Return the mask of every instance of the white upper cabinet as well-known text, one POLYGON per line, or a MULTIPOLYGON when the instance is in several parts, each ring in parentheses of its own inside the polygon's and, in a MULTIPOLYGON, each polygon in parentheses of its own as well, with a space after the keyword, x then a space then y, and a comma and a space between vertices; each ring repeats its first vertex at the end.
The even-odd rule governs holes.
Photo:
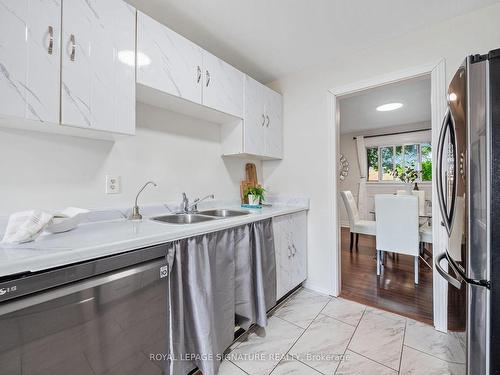
POLYGON ((247 76, 246 78, 245 91, 244 143, 244 153, 269 158, 278 159, 282 157, 282 95, 276 92, 247 76))
POLYGON ((283 109, 282 100, 282 95, 264 86, 266 103, 265 110, 266 121, 265 128, 265 156, 272 158, 282 158, 283 150, 283 124, 282 113, 283 109))
POLYGON ((160 91, 219 111, 228 114, 242 118, 244 101, 244 74, 215 56, 205 51, 195 44, 145 14, 138 12, 137 33, 137 83, 160 91))
POLYGON ((222 60, 191 42, 145 14, 138 12, 137 21, 137 83, 139 84, 138 99, 147 103, 197 117, 221 123, 221 141, 224 155, 240 155, 245 154, 268 159, 281 159, 283 154, 282 137, 282 96, 256 81, 222 60))
POLYGON ((201 48, 145 14, 138 12, 137 19, 137 82, 141 84, 184 99, 200 104, 202 103, 202 86, 203 64, 201 48))
POLYGON ((247 76, 245 84, 245 105, 244 128, 244 152, 253 155, 264 155, 265 151, 265 123, 266 125, 265 108, 266 103, 264 95, 262 95, 262 84, 247 76))
POLYGON ((0 115, 10 116, 46 122, 59 122, 59 82, 61 6, 59 1, 27 0, 1 0, 0 5, 0 115))
POLYGON ((135 130, 135 32, 136 13, 135 8, 120 0, 97 1, 93 0, 64 0, 62 22, 62 57, 61 124, 127 134, 133 134, 135 130))
POLYGON ((244 100, 244 95, 245 75, 238 70, 217 57, 203 50, 204 83, 203 88, 203 104, 209 107, 238 117, 243 118, 244 100))

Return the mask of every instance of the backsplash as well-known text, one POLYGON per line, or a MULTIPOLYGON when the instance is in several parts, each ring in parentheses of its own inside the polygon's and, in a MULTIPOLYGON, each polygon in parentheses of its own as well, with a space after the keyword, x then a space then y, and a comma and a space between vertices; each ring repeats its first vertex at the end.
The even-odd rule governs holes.
MULTIPOLYGON (((142 194, 139 201, 141 205, 154 202, 181 201, 181 192, 186 192, 191 199, 213 193, 219 198, 239 199, 239 183, 244 177, 245 165, 249 160, 221 157, 220 129, 217 125, 143 104, 137 102, 137 134, 133 137, 125 137, 113 142, 7 129, 0 129, 0 169, 2 173, 0 180, 0 216, 8 215, 12 212, 36 208, 53 209, 74 206, 89 208, 104 207, 127 207, 132 205, 139 187, 149 179, 158 183, 158 188, 150 188, 142 194), (121 176, 122 194, 105 195, 105 175, 121 176)), ((260 179, 262 175, 260 161, 254 161, 260 179)))

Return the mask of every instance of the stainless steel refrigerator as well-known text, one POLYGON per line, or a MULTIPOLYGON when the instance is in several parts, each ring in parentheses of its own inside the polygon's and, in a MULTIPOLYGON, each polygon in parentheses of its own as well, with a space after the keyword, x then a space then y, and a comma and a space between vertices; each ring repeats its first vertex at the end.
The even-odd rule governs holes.
POLYGON ((446 251, 436 259, 436 269, 448 282, 451 286, 466 293, 463 303, 454 306, 464 312, 467 349, 467 373, 471 375, 500 374, 500 256, 500 201, 498 197, 500 190, 500 48, 483 55, 469 56, 454 75, 448 90, 448 108, 442 126, 437 153, 436 173, 439 205, 443 219, 441 223, 446 229, 448 236, 446 251))

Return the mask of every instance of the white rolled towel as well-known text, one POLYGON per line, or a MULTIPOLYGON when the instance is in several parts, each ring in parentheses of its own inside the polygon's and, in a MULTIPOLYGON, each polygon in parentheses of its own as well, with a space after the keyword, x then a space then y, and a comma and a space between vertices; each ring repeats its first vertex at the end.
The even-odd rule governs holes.
POLYGON ((21 244, 32 241, 38 237, 43 231, 46 226, 51 223, 53 216, 52 214, 39 210, 33 210, 29 211, 25 211, 16 213, 10 215, 5 233, 1 243, 21 244))
POLYGON ((44 231, 54 234, 68 231, 77 227, 86 217, 89 210, 75 207, 68 207, 62 211, 54 214, 39 210, 34 210, 15 213, 10 216, 5 233, 1 243, 19 244, 33 241, 44 231))

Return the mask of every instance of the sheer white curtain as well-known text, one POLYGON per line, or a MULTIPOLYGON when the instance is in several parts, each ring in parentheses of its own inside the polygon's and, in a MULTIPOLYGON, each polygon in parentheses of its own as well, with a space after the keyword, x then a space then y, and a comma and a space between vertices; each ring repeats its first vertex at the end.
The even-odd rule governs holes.
POLYGON ((357 136, 356 139, 358 162, 360 173, 360 177, 358 195, 358 208, 359 214, 361 219, 366 219, 367 215, 367 205, 366 192, 367 170, 368 169, 367 162, 367 157, 366 150, 365 141, 363 136, 357 136))

